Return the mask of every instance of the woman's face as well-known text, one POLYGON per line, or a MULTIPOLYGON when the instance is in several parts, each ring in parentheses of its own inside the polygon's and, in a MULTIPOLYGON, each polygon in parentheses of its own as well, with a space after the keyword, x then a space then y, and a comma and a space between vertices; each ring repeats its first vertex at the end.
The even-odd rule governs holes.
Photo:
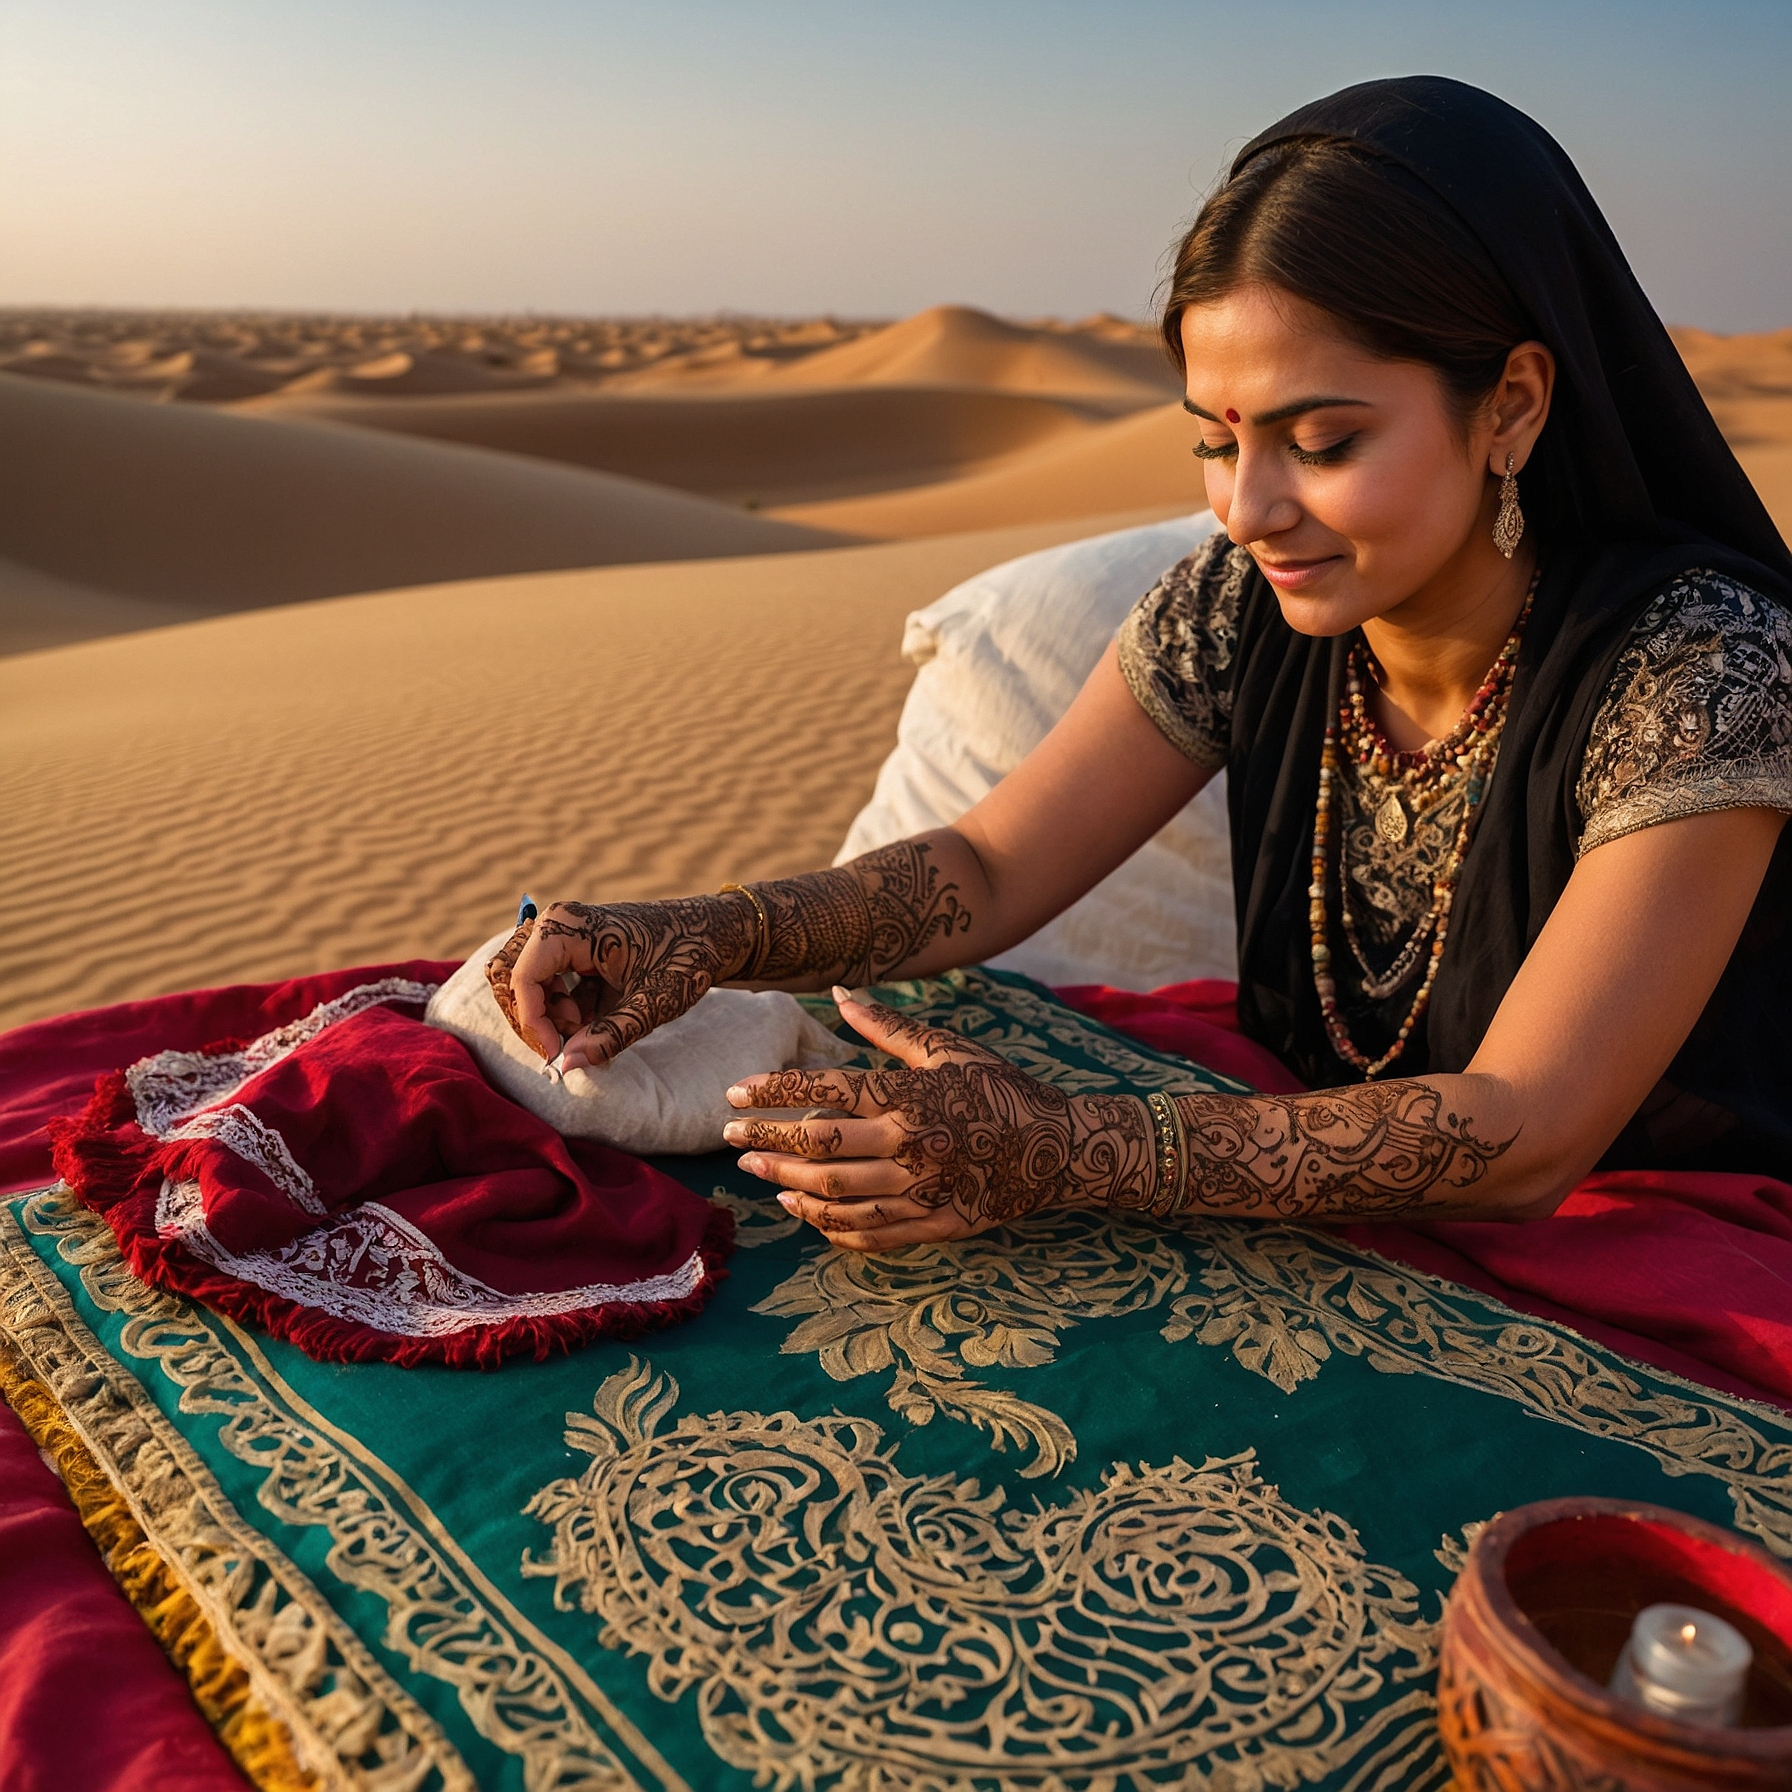
POLYGON ((1324 314, 1282 291, 1255 284, 1185 313, 1180 327, 1187 361, 1186 407, 1201 421, 1199 445, 1209 502, 1231 539, 1245 547, 1273 586, 1290 627, 1313 636, 1336 636, 1366 621, 1504 568, 1486 524, 1491 498, 1489 460, 1501 432, 1497 415, 1463 428, 1435 371, 1424 364, 1380 359, 1340 334, 1324 314))

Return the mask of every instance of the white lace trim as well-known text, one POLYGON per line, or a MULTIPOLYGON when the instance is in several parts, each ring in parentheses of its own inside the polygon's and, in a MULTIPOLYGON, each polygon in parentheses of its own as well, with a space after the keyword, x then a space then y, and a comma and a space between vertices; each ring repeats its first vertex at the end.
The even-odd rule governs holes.
POLYGON ((157 1138, 169 1137, 172 1129, 198 1112, 229 1099, 249 1081, 334 1024, 388 1000, 424 1006, 439 986, 396 977, 356 987, 321 1005, 301 1019, 259 1037, 241 1050, 218 1054, 169 1051, 140 1060, 125 1073, 143 1131, 157 1138))
POLYGON ((175 1126, 164 1136, 169 1140, 214 1139, 261 1172, 298 1207, 320 1218, 329 1213, 310 1176, 293 1156, 283 1137, 246 1106, 236 1104, 201 1112, 175 1126))
MULTIPOLYGON (((454 1266, 428 1237, 391 1208, 369 1201, 325 1221, 278 1250, 234 1254, 219 1243, 207 1225, 200 1184, 192 1180, 164 1181, 157 1200, 155 1227, 216 1269, 299 1304, 396 1336, 437 1337, 521 1317, 550 1317, 612 1304, 685 1299, 704 1279, 703 1255, 696 1251, 674 1272, 627 1284, 592 1284, 555 1293, 504 1294, 454 1266)), ((400 978, 360 986, 237 1051, 214 1055, 170 1051, 143 1060, 126 1072, 142 1129, 160 1139, 212 1139, 263 1173, 302 1210, 323 1217, 329 1210, 280 1133, 239 1102, 223 1106, 252 1079, 337 1022, 386 1001, 426 1004, 436 988, 400 978)))
POLYGON ((175 1238, 212 1267, 296 1303, 394 1336, 438 1337, 522 1317, 549 1317, 613 1304, 687 1299, 701 1284, 705 1273, 701 1252, 695 1252, 674 1272, 627 1284, 593 1284, 553 1293, 504 1294, 454 1266, 431 1240, 395 1211, 370 1201, 310 1231, 278 1250, 235 1254, 223 1247, 208 1230, 198 1182, 164 1182, 157 1201, 156 1224, 160 1237, 175 1238))

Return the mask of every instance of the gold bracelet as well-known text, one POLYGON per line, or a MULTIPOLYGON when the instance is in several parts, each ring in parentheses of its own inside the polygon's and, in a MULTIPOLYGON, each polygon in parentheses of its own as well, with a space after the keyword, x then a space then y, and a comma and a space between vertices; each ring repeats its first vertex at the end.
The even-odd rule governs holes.
POLYGON ((752 981, 757 977, 770 956, 771 936, 769 917, 761 899, 751 888, 737 883, 725 883, 720 890, 721 894, 738 893, 747 897, 756 915, 757 937, 756 949, 750 963, 742 969, 739 975, 741 981, 752 981))
POLYGON ((1157 1175, 1150 1209, 1157 1217, 1168 1218, 1177 1215, 1186 1203, 1187 1183, 1187 1157, 1186 1136, 1180 1112, 1172 1098, 1160 1092, 1154 1092, 1146 1097, 1153 1124, 1157 1175))
POLYGON ((1176 1135, 1177 1177, 1171 1211, 1172 1216, 1181 1214, 1188 1205, 1191 1164, 1188 1145, 1185 1119, 1175 1098, 1166 1096, 1176 1135))

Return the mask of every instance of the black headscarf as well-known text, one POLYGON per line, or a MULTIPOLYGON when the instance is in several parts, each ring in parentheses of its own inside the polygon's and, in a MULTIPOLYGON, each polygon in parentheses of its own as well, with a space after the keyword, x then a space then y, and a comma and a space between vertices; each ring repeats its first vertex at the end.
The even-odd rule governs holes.
MULTIPOLYGON (((1390 1075, 1464 1069, 1571 874, 1582 821, 1573 795, 1590 728, 1629 628, 1652 596, 1682 572, 1712 567, 1782 600, 1792 596, 1792 557, 1721 433, 1570 158, 1536 122, 1490 94, 1442 77, 1412 77, 1357 85, 1296 111, 1244 148, 1231 175, 1276 144, 1311 137, 1346 139, 1404 167, 1454 209, 1485 247, 1558 360, 1550 422, 1553 513, 1566 523, 1549 542, 1519 661, 1498 763, 1458 885, 1447 943, 1428 1014, 1390 1075)), ((1350 640, 1303 637, 1287 627, 1268 584, 1253 570, 1244 595, 1234 676, 1230 796, 1240 939, 1240 1018, 1245 1028, 1315 1086, 1357 1080, 1328 1044, 1314 986, 1306 910, 1319 760, 1350 640)), ((1702 1162, 1792 1174, 1792 854, 1784 835, 1741 945, 1653 1105, 1704 1113, 1702 1162)), ((1683 1161, 1686 1152, 1639 1119, 1620 1142, 1620 1161, 1683 1161)))

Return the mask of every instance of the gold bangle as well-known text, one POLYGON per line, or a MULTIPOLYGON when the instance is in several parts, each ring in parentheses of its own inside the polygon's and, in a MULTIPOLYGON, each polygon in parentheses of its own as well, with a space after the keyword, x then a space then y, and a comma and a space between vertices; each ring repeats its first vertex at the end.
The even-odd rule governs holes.
POLYGON ((1157 1176, 1150 1209, 1156 1217, 1173 1218, 1185 1206, 1187 1185, 1187 1159, 1186 1136, 1181 1115, 1172 1098, 1161 1092, 1153 1092, 1145 1098, 1153 1121, 1157 1176))
POLYGON ((721 894, 740 893, 748 899, 756 915, 757 939, 755 952, 748 965, 743 967, 739 974, 741 981, 752 981, 758 976, 770 955, 771 941, 769 917, 761 899, 751 888, 737 883, 726 883, 721 886, 721 894))
POLYGON ((1175 1148, 1177 1171, 1172 1204, 1170 1210, 1172 1216, 1180 1215, 1187 1207, 1189 1194, 1190 1162, 1185 1121, 1175 1097, 1165 1096, 1175 1131, 1175 1148))

